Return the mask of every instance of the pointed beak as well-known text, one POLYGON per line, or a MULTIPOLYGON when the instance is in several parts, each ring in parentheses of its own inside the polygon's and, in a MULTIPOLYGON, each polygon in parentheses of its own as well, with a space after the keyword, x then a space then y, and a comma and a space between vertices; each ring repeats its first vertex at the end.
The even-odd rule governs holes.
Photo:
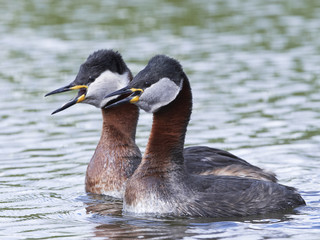
POLYGON ((59 88, 46 94, 45 97, 47 97, 47 96, 55 94, 64 92, 68 91, 73 90, 84 88, 86 88, 87 90, 88 86, 84 85, 74 85, 70 84, 64 87, 59 88))
POLYGON ((71 84, 66 86, 55 90, 46 94, 45 97, 51 95, 68 91, 73 90, 79 89, 79 91, 77 97, 76 97, 67 103, 65 104, 60 108, 51 113, 54 114, 61 111, 66 109, 77 103, 82 102, 85 98, 88 86, 84 85, 73 85, 71 84))
POLYGON ((120 96, 120 97, 125 95, 130 94, 129 96, 122 99, 123 98, 119 98, 114 101, 112 101, 112 104, 104 106, 107 108, 113 107, 127 103, 134 103, 138 102, 140 97, 143 92, 143 89, 141 89, 125 87, 106 96, 103 98, 108 98, 114 96, 120 96))
POLYGON ((47 96, 55 94, 64 92, 72 90, 70 88, 72 87, 70 83, 70 85, 59 88, 46 94, 45 97, 47 97, 47 96))

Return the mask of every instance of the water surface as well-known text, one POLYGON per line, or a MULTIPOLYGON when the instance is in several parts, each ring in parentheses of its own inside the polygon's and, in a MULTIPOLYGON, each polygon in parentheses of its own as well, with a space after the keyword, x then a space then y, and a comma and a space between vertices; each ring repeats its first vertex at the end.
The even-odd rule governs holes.
MULTIPOLYGON (((121 238, 190 239, 319 239, 320 231, 320 150, 320 83, 319 79, 320 67, 320 3, 316 1, 255 1, 251 0, 213 1, 159 1, 155 4, 147 0, 124 1, 66 1, 34 0, 12 1, 0 0, 0 42, 2 50, 0 56, 0 116, 1 120, 0 141, 0 239, 92 239, 121 238), (101 115, 100 111, 91 106, 80 104, 54 116, 49 114, 72 97, 72 93, 43 98, 45 93, 67 84, 73 80, 80 65, 91 52, 103 48, 112 48, 120 51, 134 74, 143 68, 152 56, 159 53, 167 54, 179 59, 190 79, 194 98, 194 107, 185 145, 205 145, 228 150, 256 165, 275 172, 278 176, 280 183, 298 188, 308 205, 292 213, 240 219, 159 219, 125 216, 121 213, 121 202, 107 197, 86 194, 84 190, 84 178, 87 165, 92 155, 100 135, 101 115)), ((151 122, 151 115, 141 112, 136 142, 143 151, 146 144, 151 122)))

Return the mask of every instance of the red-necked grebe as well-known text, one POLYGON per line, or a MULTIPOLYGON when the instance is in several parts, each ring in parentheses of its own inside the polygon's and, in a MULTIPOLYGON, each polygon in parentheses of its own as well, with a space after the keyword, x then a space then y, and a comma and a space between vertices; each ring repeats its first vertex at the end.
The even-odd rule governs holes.
POLYGON ((146 67, 136 75, 127 87, 108 95, 107 97, 128 94, 132 94, 106 107, 111 109, 128 102, 132 103, 146 111, 153 113, 153 125, 147 146, 141 162, 138 168, 127 182, 124 198, 124 212, 138 214, 148 214, 164 216, 168 215, 179 216, 215 217, 244 216, 254 215, 285 211, 306 204, 294 188, 267 181, 232 176, 198 175, 191 174, 186 170, 183 149, 187 126, 190 118, 192 106, 192 96, 189 81, 178 61, 163 55, 157 55, 151 59, 146 67))

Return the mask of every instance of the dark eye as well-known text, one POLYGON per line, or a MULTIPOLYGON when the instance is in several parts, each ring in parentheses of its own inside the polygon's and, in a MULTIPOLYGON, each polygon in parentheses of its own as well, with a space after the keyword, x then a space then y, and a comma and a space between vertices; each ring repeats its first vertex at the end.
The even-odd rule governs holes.
POLYGON ((92 82, 95 80, 93 76, 89 76, 89 81, 92 82))
POLYGON ((144 87, 150 87, 151 85, 151 83, 147 81, 146 81, 144 85, 146 86, 144 87))

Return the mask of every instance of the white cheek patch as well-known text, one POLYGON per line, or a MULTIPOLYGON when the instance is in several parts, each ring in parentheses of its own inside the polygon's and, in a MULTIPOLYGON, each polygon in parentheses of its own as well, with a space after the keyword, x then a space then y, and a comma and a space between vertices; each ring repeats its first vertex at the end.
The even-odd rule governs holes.
POLYGON ((117 97, 117 96, 112 97, 105 99, 104 98, 106 95, 122 88, 128 85, 129 83, 129 73, 127 72, 121 75, 108 70, 104 72, 97 78, 96 78, 94 82, 90 84, 87 90, 86 98, 83 102, 94 105, 95 106, 100 108, 101 107, 105 106, 107 102, 117 97))
POLYGON ((174 100, 175 99, 182 88, 183 83, 183 79, 178 87, 173 81, 168 78, 162 78, 157 82, 150 87, 146 89, 140 97, 138 103, 137 101, 137 105, 147 112, 149 112, 153 113, 157 111, 162 107, 168 104, 174 100))

